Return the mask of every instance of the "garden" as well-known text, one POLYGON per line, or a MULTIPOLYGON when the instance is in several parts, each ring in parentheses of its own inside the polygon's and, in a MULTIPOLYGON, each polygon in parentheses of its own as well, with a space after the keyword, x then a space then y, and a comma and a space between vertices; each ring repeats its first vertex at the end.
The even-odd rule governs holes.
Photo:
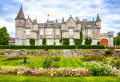
POLYGON ((69 50, 70 53, 71 51, 72 57, 73 58, 69 58, 69 55, 66 59, 64 56, 66 54, 64 50, 60 50, 44 49, 40 50, 36 49, 32 50, 28 49, 23 50, 3 49, 5 50, 0 50, 0 81, 10 81, 8 80, 17 81, 32 81, 36 80, 37 81, 46 81, 55 81, 99 81, 120 81, 120 51, 118 50, 109 50, 111 49, 105 50, 78 50, 80 49, 69 50), (35 77, 37 79, 31 79, 32 77, 34 78, 35 77), (10 78, 11 79, 6 79, 6 78, 10 78), (13 76, 12 77, 12 78, 9 77, 13 76), (25 79, 20 79, 23 78, 25 79))

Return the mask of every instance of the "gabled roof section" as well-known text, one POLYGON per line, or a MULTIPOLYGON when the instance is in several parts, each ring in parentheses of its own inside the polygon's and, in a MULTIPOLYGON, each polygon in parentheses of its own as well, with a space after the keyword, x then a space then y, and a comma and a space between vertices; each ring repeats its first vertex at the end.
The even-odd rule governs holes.
POLYGON ((71 19, 75 22, 76 22, 73 18, 71 14, 70 16, 66 22, 66 23, 69 22, 70 18, 71 19))
POLYGON ((22 4, 19 12, 15 20, 18 19, 24 19, 25 20, 24 14, 22 8, 22 4))
POLYGON ((101 22, 101 20, 99 16, 99 14, 97 14, 96 22, 101 22))

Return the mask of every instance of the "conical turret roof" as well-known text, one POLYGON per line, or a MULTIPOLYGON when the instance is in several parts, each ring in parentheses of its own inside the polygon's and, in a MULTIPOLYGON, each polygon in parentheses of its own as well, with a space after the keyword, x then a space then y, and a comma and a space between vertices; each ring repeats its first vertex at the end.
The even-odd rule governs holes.
POLYGON ((101 20, 99 16, 99 14, 97 14, 96 22, 101 22, 101 20))
POLYGON ((24 14, 22 8, 22 4, 19 12, 16 18, 17 19, 25 19, 24 14))

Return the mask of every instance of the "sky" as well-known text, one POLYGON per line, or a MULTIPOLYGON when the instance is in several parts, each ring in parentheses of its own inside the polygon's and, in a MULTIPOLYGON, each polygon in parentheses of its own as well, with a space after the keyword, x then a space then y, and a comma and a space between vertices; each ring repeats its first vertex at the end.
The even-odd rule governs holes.
POLYGON ((86 19, 89 21, 93 20, 93 16, 95 20, 97 16, 97 14, 98 12, 101 20, 101 33, 105 33, 110 31, 114 31, 114 36, 116 36, 119 31, 120 33, 120 0, 0 0, 0 28, 4 26, 7 27, 8 33, 11 35, 9 36, 15 37, 15 19, 20 9, 22 3, 22 5, 23 11, 26 19, 28 16, 29 15, 32 20, 37 19, 39 23, 43 23, 47 21, 47 14, 49 14, 49 20, 54 20, 58 19, 60 23, 61 22, 61 18, 62 20, 63 16, 66 21, 70 16, 71 14, 74 19, 76 18, 74 17, 79 17, 80 20, 85 19, 86 19))

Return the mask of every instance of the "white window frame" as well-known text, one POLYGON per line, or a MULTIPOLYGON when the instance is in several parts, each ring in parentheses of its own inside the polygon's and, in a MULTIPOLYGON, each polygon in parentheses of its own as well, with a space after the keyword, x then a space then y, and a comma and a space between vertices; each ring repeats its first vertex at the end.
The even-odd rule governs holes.
POLYGON ((74 39, 69 39, 70 45, 74 45, 74 39))
POLYGON ((56 31, 56 35, 60 35, 60 30, 58 28, 56 31))
POLYGON ((93 36, 95 34, 93 29, 93 36))
POLYGON ((42 39, 40 39, 40 45, 42 45, 42 39))
POLYGON ((26 40, 26 45, 29 45, 29 39, 26 40))
POLYGON ((30 35, 30 29, 26 29, 26 35, 30 35))
POLYGON ((47 35, 52 35, 52 29, 47 29, 47 35))
POLYGON ((69 34, 72 35, 73 35, 73 29, 69 29, 69 34))
POLYGON ((47 45, 53 45, 53 39, 47 39, 47 45))
POLYGON ((40 35, 43 35, 43 29, 40 29, 40 35))
POLYGON ((55 43, 56 45, 60 45, 59 39, 56 39, 55 43))
POLYGON ((88 29, 88 35, 90 35, 90 29, 88 29))

